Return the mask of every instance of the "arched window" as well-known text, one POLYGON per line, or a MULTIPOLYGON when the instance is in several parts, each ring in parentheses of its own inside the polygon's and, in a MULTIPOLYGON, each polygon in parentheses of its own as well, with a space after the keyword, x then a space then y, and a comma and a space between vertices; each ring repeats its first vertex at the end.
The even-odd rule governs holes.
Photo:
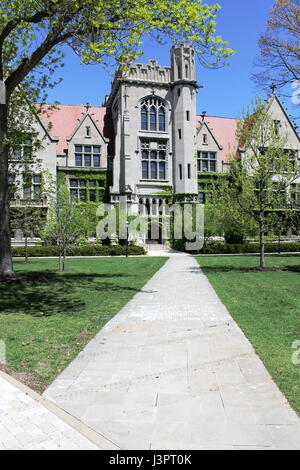
POLYGON ((151 96, 143 99, 141 103, 141 109, 140 107, 141 117, 141 130, 165 132, 166 128, 166 115, 165 104, 163 100, 155 96, 151 96))

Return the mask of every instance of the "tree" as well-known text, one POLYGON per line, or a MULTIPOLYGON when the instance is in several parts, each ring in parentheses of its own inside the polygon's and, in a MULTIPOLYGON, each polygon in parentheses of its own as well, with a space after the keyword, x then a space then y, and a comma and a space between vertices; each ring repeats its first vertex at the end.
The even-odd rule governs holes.
POLYGON ((65 175, 59 175, 57 181, 56 190, 52 195, 52 199, 50 206, 48 218, 48 222, 42 234, 42 239, 48 243, 58 245, 59 249, 59 270, 64 272, 65 268, 66 253, 68 246, 75 244, 77 239, 84 235, 85 227, 81 225, 80 221, 76 212, 76 201, 70 199, 70 194, 66 182, 65 175))
POLYGON ((254 79, 261 85, 269 87, 272 83, 280 87, 300 78, 300 0, 276 0, 274 5, 271 11, 266 30, 260 37, 259 42, 260 54, 261 56, 257 64, 263 71, 254 74, 254 79))
POLYGON ((205 217, 205 230, 207 233, 207 227, 214 226, 215 230, 210 237, 215 236, 224 236, 226 244, 227 243, 239 244, 244 242, 246 237, 256 235, 257 229, 251 217, 247 214, 240 211, 239 206, 234 199, 228 200, 228 181, 223 178, 211 193, 210 198, 211 203, 206 206, 205 217))
POLYGON ((14 207, 13 216, 14 214, 14 219, 12 223, 12 228, 15 230, 21 230, 22 233, 25 240, 25 263, 28 263, 28 237, 38 236, 41 230, 42 225, 46 222, 46 212, 41 207, 37 207, 31 204, 30 201, 26 201, 22 206, 18 207, 14 207))
POLYGON ((83 64, 106 62, 109 58, 123 65, 128 61, 137 59, 140 54, 141 37, 145 34, 149 34, 162 43, 166 37, 176 40, 186 41, 194 45, 203 66, 218 66, 233 53, 219 35, 215 36, 215 20, 219 5, 208 6, 199 0, 46 0, 42 2, 38 0, 2 0, 0 8, 0 277, 14 277, 11 257, 9 223, 8 178, 8 156, 9 144, 8 121, 9 108, 13 94, 25 83, 36 84, 41 90, 42 84, 38 71, 45 68, 51 71, 58 61, 56 54, 57 48, 67 43, 81 58, 83 64))
POLYGON ((254 110, 245 113, 238 126, 237 137, 240 147, 240 160, 234 156, 231 162, 227 179, 220 191, 219 196, 228 207, 239 213, 241 218, 250 217, 258 229, 260 242, 260 267, 265 268, 264 241, 264 236, 282 216, 282 211, 289 209, 290 187, 300 174, 300 165, 295 152, 286 148, 286 137, 279 134, 273 120, 268 104, 262 104, 259 99, 254 105, 254 110))

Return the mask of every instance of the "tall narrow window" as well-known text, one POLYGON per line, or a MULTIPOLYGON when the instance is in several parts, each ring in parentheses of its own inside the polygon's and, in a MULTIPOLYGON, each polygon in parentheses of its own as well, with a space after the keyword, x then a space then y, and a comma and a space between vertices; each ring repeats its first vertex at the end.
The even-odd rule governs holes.
POLYGON ((90 127, 91 126, 86 126, 86 137, 90 137, 91 136, 90 127))
POLYGON ((188 64, 185 64, 185 77, 188 78, 189 78, 189 69, 188 64))
POLYGON ((77 167, 81 167, 82 165, 82 154, 75 154, 75 166, 77 167))
POLYGON ((160 107, 159 110, 159 131, 165 131, 165 111, 163 107, 160 107))
POLYGON ((189 121, 190 121, 190 111, 186 111, 186 120, 189 121))
POLYGON ((156 108, 153 106, 151 106, 150 111, 150 130, 154 131, 157 130, 156 112, 156 108))
POLYGON ((40 199, 42 194, 42 178, 40 174, 38 174, 33 176, 33 193, 34 199, 40 199))
POLYGON ((141 113, 141 129, 144 130, 148 130, 148 117, 147 108, 146 106, 142 106, 141 113))
POLYGON ((145 179, 149 179, 149 174, 148 167, 149 169, 148 162, 148 161, 142 161, 142 178, 145 179))
POLYGON ((25 160, 29 160, 32 159, 32 151, 33 151, 32 147, 32 143, 31 139, 26 139, 23 146, 23 157, 25 160))
POLYGON ((182 136, 181 129, 178 129, 178 137, 180 140, 182 136))
POLYGON ((179 178, 181 181, 183 176, 182 171, 182 164, 180 164, 178 165, 179 171, 179 178))
POLYGON ((207 144, 207 134, 203 134, 202 138, 203 136, 203 144, 207 144))
POLYGON ((23 199, 26 200, 30 200, 31 198, 31 188, 27 186, 23 186, 23 199))
POLYGON ((23 199, 27 200, 31 199, 32 191, 32 175, 27 173, 23 173, 23 199))
POLYGON ((178 79, 181 79, 182 77, 182 71, 180 63, 178 65, 178 70, 177 68, 178 72, 178 79))
POLYGON ((157 163, 156 161, 152 161, 150 162, 151 168, 151 179, 157 179, 157 163))
POLYGON ((187 164, 187 167, 188 179, 192 178, 191 177, 191 164, 187 164))
POLYGON ((165 178, 165 162, 159 162, 159 178, 160 180, 164 180, 165 178))

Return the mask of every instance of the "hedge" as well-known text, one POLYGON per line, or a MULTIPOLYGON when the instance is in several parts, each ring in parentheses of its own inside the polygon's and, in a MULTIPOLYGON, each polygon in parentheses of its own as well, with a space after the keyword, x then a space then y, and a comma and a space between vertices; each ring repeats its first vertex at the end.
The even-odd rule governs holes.
MULTIPOLYGON (((118 256, 126 254, 126 247, 118 245, 116 246, 108 246, 92 244, 91 245, 77 246, 72 246, 68 247, 66 252, 67 256, 118 256)), ((42 257, 59 256, 59 250, 58 246, 30 246, 27 248, 29 257, 42 257)), ((144 248, 140 246, 128 246, 128 255, 145 255, 146 253, 144 248)), ((25 247, 21 247, 13 247, 12 249, 14 257, 25 257, 25 247)))
MULTIPOLYGON (((218 254, 253 253, 260 253, 260 247, 259 243, 245 243, 243 244, 221 244, 205 245, 200 251, 200 253, 205 254, 218 254)), ((282 242, 280 245, 280 252, 284 253, 293 252, 300 252, 300 242, 282 242)), ((278 253, 278 243, 270 243, 266 242, 265 245, 265 253, 278 253)))

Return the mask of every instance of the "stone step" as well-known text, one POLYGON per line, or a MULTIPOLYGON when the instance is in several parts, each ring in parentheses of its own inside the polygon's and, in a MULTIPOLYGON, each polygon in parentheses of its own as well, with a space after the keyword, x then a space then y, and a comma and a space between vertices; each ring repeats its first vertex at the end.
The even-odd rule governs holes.
POLYGON ((169 249, 169 246, 164 244, 150 244, 150 243, 145 245, 145 249, 148 251, 164 251, 169 249))

